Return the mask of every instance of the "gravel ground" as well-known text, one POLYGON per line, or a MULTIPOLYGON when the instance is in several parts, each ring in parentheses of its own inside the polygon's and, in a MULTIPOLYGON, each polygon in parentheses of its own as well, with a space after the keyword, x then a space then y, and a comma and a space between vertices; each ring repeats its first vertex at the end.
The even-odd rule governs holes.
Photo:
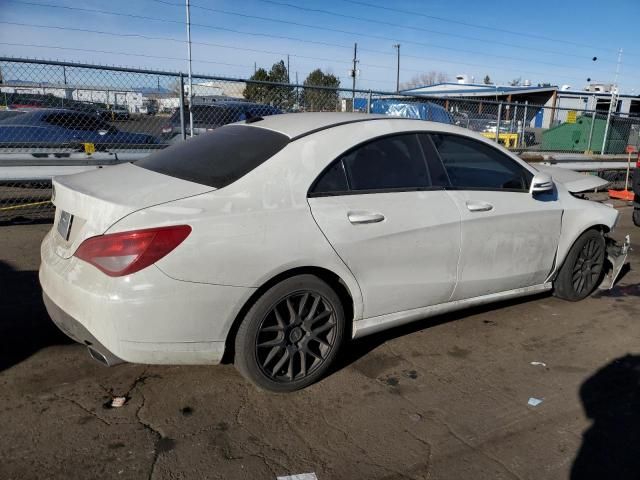
POLYGON ((640 259, 637 228, 631 224, 631 208, 622 206, 623 217, 616 236, 631 232, 637 250, 631 253, 631 266, 614 289, 573 304, 547 295, 508 302, 426 320, 349 344, 335 372, 319 383, 295 394, 275 395, 256 390, 227 365, 211 367, 148 366, 124 364, 108 369, 91 360, 82 346, 71 343, 50 322, 42 304, 37 278, 38 246, 49 224, 0 226, 0 426, 0 478, 25 480, 35 478, 274 479, 278 476, 315 472, 318 479, 582 479, 587 478, 638 479, 640 468, 640 274, 633 268, 640 259), (107 408, 113 394, 128 397, 123 408, 107 408), (534 407, 527 404, 532 397, 543 401, 534 407))

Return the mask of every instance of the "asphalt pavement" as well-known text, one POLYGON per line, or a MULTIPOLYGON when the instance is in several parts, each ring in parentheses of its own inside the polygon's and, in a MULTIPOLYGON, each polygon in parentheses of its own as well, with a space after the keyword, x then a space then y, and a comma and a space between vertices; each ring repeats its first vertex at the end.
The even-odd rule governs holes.
POLYGON ((37 277, 40 242, 50 224, 0 225, 0 478, 25 480, 45 478, 166 479, 266 479, 313 472, 318 480, 341 479, 638 479, 640 466, 640 274, 636 268, 640 259, 640 230, 631 224, 631 208, 622 206, 623 217, 615 236, 632 233, 631 265, 614 288, 574 304, 546 294, 441 316, 350 343, 334 372, 319 383, 298 393, 279 395, 261 392, 241 378, 232 366, 150 366, 123 364, 109 369, 91 360, 82 346, 70 342, 49 320, 42 304, 37 277), (123 407, 110 408, 113 396, 127 398, 123 407))

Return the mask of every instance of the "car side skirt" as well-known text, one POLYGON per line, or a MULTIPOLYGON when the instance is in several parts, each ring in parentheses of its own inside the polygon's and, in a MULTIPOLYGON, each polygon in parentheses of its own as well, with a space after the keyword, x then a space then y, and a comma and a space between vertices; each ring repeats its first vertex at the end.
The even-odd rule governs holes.
POLYGON ((545 282, 547 283, 487 295, 454 301, 426 307, 363 319, 354 323, 353 330, 353 338, 357 338, 376 333, 380 331, 437 315, 467 308, 519 297, 531 295, 552 289, 552 282, 545 282))

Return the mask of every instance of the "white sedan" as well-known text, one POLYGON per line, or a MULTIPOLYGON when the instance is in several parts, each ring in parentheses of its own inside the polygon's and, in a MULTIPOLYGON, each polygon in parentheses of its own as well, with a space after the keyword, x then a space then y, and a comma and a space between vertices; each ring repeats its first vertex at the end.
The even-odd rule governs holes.
MULTIPOLYGON (((154 364, 216 364, 228 355, 243 375, 265 390, 289 391, 305 387, 322 376, 348 340, 436 314, 553 289, 558 297, 576 301, 590 294, 602 278, 607 252, 615 257, 615 243, 606 236, 616 225, 618 214, 614 208, 574 197, 569 184, 535 169, 498 145, 468 130, 444 124, 363 114, 307 113, 257 118, 224 127, 136 162, 54 179, 55 224, 42 243, 40 277, 48 310, 55 323, 72 338, 87 345, 93 357, 109 365, 124 361, 154 364)), ((584 188, 586 176, 577 178, 584 188)))

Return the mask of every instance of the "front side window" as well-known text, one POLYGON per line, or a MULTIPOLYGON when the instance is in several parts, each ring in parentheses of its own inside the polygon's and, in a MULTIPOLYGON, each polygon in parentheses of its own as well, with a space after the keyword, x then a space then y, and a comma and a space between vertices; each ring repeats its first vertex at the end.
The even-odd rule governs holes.
POLYGON ((431 134, 431 137, 448 175, 452 187, 460 189, 479 190, 493 190, 528 191, 533 174, 512 159, 495 148, 482 142, 461 136, 445 134, 431 134))
POLYGON ((397 189, 407 189, 422 188, 430 186, 429 175, 420 144, 415 133, 380 138, 357 147, 342 157, 350 188, 357 191, 397 189))

